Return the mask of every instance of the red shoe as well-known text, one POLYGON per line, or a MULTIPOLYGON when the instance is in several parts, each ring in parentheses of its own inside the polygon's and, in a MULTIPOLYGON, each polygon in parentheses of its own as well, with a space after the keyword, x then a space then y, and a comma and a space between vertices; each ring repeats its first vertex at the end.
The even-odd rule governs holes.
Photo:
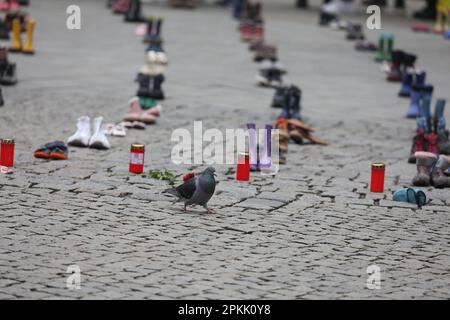
POLYGON ((439 150, 437 140, 437 136, 436 134, 432 132, 433 133, 429 133, 425 138, 427 142, 428 149, 427 151, 436 155, 439 155, 439 150))
POLYGON ((243 24, 240 29, 241 33, 241 40, 244 41, 250 41, 252 39, 252 35, 251 28, 248 24, 243 24))
POLYGON ((257 25, 252 28, 251 33, 252 41, 262 41, 263 39, 264 34, 264 30, 262 26, 261 25, 257 25))
POLYGON ((416 163, 415 153, 421 151, 425 151, 425 136, 424 131, 421 127, 417 130, 417 134, 413 139, 413 143, 408 161, 410 163, 416 163))
POLYGON ((114 13, 120 14, 124 14, 128 11, 130 4, 130 0, 118 0, 112 5, 112 9, 114 13))

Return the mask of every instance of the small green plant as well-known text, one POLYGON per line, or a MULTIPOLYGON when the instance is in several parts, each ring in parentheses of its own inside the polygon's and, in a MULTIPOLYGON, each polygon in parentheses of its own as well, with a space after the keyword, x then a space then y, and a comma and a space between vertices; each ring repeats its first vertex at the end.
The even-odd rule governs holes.
POLYGON ((176 178, 174 174, 167 170, 159 171, 161 170, 149 170, 147 174, 143 174, 143 177, 147 177, 160 180, 164 180, 169 181, 170 184, 173 184, 175 182, 176 178))

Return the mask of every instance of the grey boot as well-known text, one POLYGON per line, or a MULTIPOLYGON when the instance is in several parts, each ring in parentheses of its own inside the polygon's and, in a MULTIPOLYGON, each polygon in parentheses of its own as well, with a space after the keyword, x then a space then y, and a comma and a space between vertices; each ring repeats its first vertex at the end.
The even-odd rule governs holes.
POLYGON ((431 178, 432 180, 433 185, 437 188, 441 188, 450 187, 450 177, 449 177, 445 175, 445 171, 450 167, 450 156, 444 155, 440 155, 438 160, 434 168, 433 169, 431 178))
POLYGON ((420 151, 415 153, 417 168, 417 175, 413 178, 412 183, 415 186, 420 186, 424 187, 430 185, 431 179, 430 175, 433 168, 437 160, 437 156, 433 153, 420 151))

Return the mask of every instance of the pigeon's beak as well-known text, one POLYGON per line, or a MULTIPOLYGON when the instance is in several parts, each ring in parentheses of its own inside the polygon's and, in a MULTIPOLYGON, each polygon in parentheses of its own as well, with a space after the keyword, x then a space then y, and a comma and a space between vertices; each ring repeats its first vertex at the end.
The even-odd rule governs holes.
POLYGON ((217 177, 217 173, 215 171, 213 174, 214 177, 217 177))

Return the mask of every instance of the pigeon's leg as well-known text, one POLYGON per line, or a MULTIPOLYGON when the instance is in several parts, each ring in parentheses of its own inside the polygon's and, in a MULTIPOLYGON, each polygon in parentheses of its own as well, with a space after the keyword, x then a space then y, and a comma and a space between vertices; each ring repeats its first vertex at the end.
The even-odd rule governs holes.
POLYGON ((188 212, 187 211, 186 205, 184 205, 184 207, 180 210, 184 213, 188 212))
POLYGON ((206 204, 204 207, 207 211, 208 214, 210 214, 214 213, 214 210, 212 208, 208 208, 206 204))

